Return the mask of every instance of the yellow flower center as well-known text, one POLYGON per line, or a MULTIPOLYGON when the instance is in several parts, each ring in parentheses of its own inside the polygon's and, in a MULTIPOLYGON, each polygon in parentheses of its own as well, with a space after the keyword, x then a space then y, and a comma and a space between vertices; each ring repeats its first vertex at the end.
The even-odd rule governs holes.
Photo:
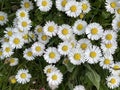
POLYGON ((6 18, 4 16, 0 16, 0 21, 2 21, 6 18))
POLYGON ((61 4, 64 8, 67 2, 66 0, 63 0, 61 4))
POLYGON ((79 17, 81 18, 79 19, 83 19, 84 18, 84 14, 82 13, 81 12, 79 17))
POLYGON ((112 68, 115 70, 119 70, 120 68, 120 66, 116 65, 112 68))
POLYGON ((10 79, 10 82, 13 84, 17 83, 16 82, 15 76, 14 78, 10 79))
POLYGON ((111 84, 115 84, 116 83, 116 79, 115 78, 111 78, 110 82, 111 84))
POLYGON ((26 73, 23 73, 19 76, 23 79, 25 79, 27 77, 26 73))
POLYGON ((52 77, 52 80, 57 80, 58 76, 54 74, 52 77))
POLYGON ((110 5, 112 8, 116 8, 117 5, 116 2, 111 2, 110 5))
POLYGON ((105 59, 104 62, 104 64, 110 64, 110 60, 109 59, 105 59))
POLYGON ((6 33, 10 36, 12 36, 13 35, 12 31, 9 31, 6 33))
POLYGON ((87 47, 87 44, 86 43, 82 43, 81 46, 81 47, 84 51, 87 47))
POLYGON ((93 28, 91 31, 91 34, 96 35, 98 33, 98 29, 97 28, 93 28))
POLYGON ((20 39, 18 38, 16 38, 13 40, 14 44, 19 44, 20 43, 20 39))
POLYGON ((47 36, 45 35, 44 35, 41 37, 43 41, 46 41, 47 40, 47 36))
POLYGON ((47 71, 47 73, 51 73, 51 68, 48 68, 47 71))
POLYGON ((56 54, 54 52, 50 52, 49 56, 51 59, 55 58, 56 54))
POLYGON ((74 5, 70 7, 71 12, 76 12, 77 10, 77 9, 76 5, 74 5))
POLYGON ((117 25, 118 27, 119 29, 120 27, 120 23, 119 21, 117 25))
POLYGON ((80 60, 81 59, 81 55, 79 53, 75 53, 77 54, 74 54, 74 59, 76 60, 80 60))
POLYGON ((48 29, 49 32, 53 32, 54 31, 54 27, 53 26, 49 26, 48 29))
POLYGON ((39 33, 43 32, 42 31, 42 28, 38 28, 37 31, 39 33))
POLYGON ((107 34, 106 37, 107 40, 111 40, 112 39, 112 35, 111 34, 107 34))
POLYGON ((30 3, 29 2, 25 2, 24 5, 25 8, 29 8, 30 7, 30 3))
POLYGON ((88 6, 88 5, 84 3, 83 5, 82 3, 82 10, 87 10, 88 6))
POLYGON ((68 30, 69 29, 63 29, 62 32, 63 35, 67 35, 69 33, 68 30))
POLYGON ((22 24, 23 27, 26 27, 28 25, 26 21, 23 21, 22 24))
POLYGON ((14 63, 15 61, 14 57, 13 59, 12 57, 9 61, 10 63, 14 63))
POLYGON ((67 51, 68 50, 68 46, 64 45, 66 46, 63 46, 62 49, 63 51, 67 51))
POLYGON ((28 38, 28 34, 25 34, 23 37, 24 40, 27 40, 28 38))
POLYGON ((6 47, 5 50, 6 52, 10 52, 11 48, 10 50, 10 47, 6 47))
POLYGON ((71 44, 73 49, 75 47, 75 43, 73 42, 71 44))
POLYGON ((79 31, 83 29, 83 25, 81 24, 80 23, 77 27, 77 31, 78 29, 79 31))
POLYGON ((95 58, 97 56, 96 52, 92 51, 94 52, 90 52, 90 56, 91 58, 95 58))
POLYGON ((117 13, 120 14, 120 7, 118 10, 117 8, 117 13))
POLYGON ((35 50, 38 52, 42 51, 41 50, 41 47, 40 46, 36 46, 35 50))
POLYGON ((9 39, 8 38, 4 38, 4 42, 9 42, 9 39))
POLYGON ((31 51, 28 51, 27 53, 27 57, 28 55, 29 57, 33 55, 31 51))
POLYGON ((21 17, 25 17, 25 13, 23 12, 21 12, 20 15, 21 17))
POLYGON ((64 59, 63 63, 66 64, 68 64, 69 60, 68 59, 64 59))
POLYGON ((0 51, 0 55, 1 57, 3 53, 1 52, 3 51, 0 51))
POLYGON ((35 37, 35 36, 32 32, 31 37, 33 40, 35 37))
POLYGON ((45 0, 43 1, 42 2, 42 6, 47 6, 48 4, 49 3, 45 0))
POLYGON ((112 44, 110 43, 106 44, 105 43, 106 48, 111 48, 112 46, 112 44))

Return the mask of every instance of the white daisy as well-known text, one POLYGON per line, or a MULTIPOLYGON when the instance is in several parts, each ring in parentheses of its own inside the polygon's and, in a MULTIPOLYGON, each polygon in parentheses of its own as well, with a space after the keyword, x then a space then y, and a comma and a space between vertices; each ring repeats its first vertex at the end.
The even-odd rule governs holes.
POLYGON ((38 41, 44 44, 47 44, 49 41, 50 37, 49 37, 43 33, 42 33, 38 35, 38 41))
POLYGON ((51 72, 50 75, 49 73, 47 79, 48 83, 53 85, 57 85, 61 84, 61 83, 63 79, 63 75, 60 71, 56 70, 58 71, 51 72))
POLYGON ((58 87, 58 85, 53 85, 55 84, 48 83, 49 86, 51 90, 56 90, 58 87))
POLYGON ((31 77, 31 74, 28 73, 30 72, 26 69, 22 69, 18 70, 18 71, 15 77, 18 83, 24 84, 30 81, 31 77))
POLYGON ((24 32, 21 34, 24 41, 24 43, 28 43, 30 39, 28 32, 24 32))
POLYGON ((58 51, 55 47, 48 47, 50 48, 46 49, 44 56, 44 60, 45 58, 46 62, 51 63, 55 63, 59 61, 60 59, 60 55, 58 51))
POLYGON ((18 58, 14 58, 10 57, 9 59, 8 57, 8 61, 10 65, 11 66, 16 66, 18 63, 18 58))
POLYGON ((68 57, 71 63, 75 65, 80 65, 80 64, 85 62, 84 54, 83 51, 77 48, 73 48, 75 49, 72 49, 70 53, 69 52, 68 57))
POLYGON ((117 33, 115 31, 111 30, 105 30, 103 33, 102 38, 102 42, 106 43, 110 43, 115 42, 117 37, 117 33))
POLYGON ((85 90, 85 87, 82 85, 76 85, 73 90, 85 90))
POLYGON ((30 37, 29 42, 31 41, 35 41, 36 40, 36 36, 34 32, 30 31, 29 31, 28 35, 29 33, 29 39, 30 37))
POLYGON ((79 19, 76 21, 75 22, 72 28, 73 28, 73 32, 78 35, 84 34, 85 33, 85 29, 87 25, 87 22, 80 19, 79 19))
POLYGON ((27 48, 29 49, 25 49, 23 52, 23 57, 27 60, 29 61, 34 60, 33 52, 32 52, 31 48, 27 48))
POLYGON ((67 25, 68 24, 64 24, 60 26, 59 27, 58 33, 57 33, 59 38, 65 41, 66 40, 68 40, 72 35, 72 30, 71 26, 67 25))
POLYGON ((11 37, 14 33, 14 28, 10 27, 7 27, 4 32, 6 34, 4 36, 7 38, 11 37))
POLYGON ((6 25, 7 20, 8 22, 8 17, 7 13, 0 11, 0 24, 2 27, 5 23, 6 25))
POLYGON ((53 5, 52 0, 37 0, 37 2, 36 2, 38 7, 40 10, 41 11, 45 12, 49 11, 52 7, 52 3, 53 5))
POLYGON ((42 26, 38 25, 35 27, 35 34, 39 35, 39 34, 43 33, 43 29, 42 26))
POLYGON ((68 15, 66 16, 74 17, 75 18, 79 16, 81 12, 81 7, 77 1, 73 0, 68 2, 67 3, 65 6, 65 13, 68 15))
POLYGON ((56 36, 57 30, 58 32, 58 27, 56 23, 53 21, 50 21, 46 22, 45 26, 43 28, 44 33, 49 36, 52 37, 52 36, 56 36))
POLYGON ((68 42, 71 43, 73 49, 74 47, 75 49, 77 42, 77 41, 74 37, 74 35, 72 35, 73 38, 70 37, 70 41, 69 39, 68 42))
POLYGON ((16 16, 18 19, 29 18, 29 15, 27 10, 23 9, 18 9, 16 12, 16 16))
POLYGON ((86 33, 88 38, 92 40, 96 40, 100 39, 103 33, 103 29, 101 25, 98 23, 90 23, 86 28, 86 33))
POLYGON ((21 7, 26 10, 29 11, 33 9, 33 5, 32 1, 26 0, 22 0, 21 3, 21 7))
POLYGON ((35 42, 32 46, 31 48, 32 50, 33 56, 41 56, 43 54, 45 47, 45 45, 39 42, 35 42))
POLYGON ((91 10, 90 6, 91 8, 89 1, 85 0, 82 0, 80 3, 81 8, 83 13, 87 13, 91 10))
POLYGON ((117 17, 113 19, 112 23, 112 27, 114 31, 118 32, 120 29, 120 17, 117 17))
POLYGON ((14 75, 12 76, 11 77, 10 75, 9 80, 11 84, 15 84, 17 81, 14 75))
POLYGON ((92 45, 94 46, 89 46, 88 50, 87 48, 85 52, 85 57, 88 63, 93 64, 98 63, 99 62, 102 55, 101 52, 100 48, 98 46, 92 45))
POLYGON ((0 59, 4 59, 2 47, 0 50, 0 59))
POLYGON ((110 77, 109 75, 106 79, 107 85, 110 89, 113 89, 119 87, 120 83, 120 80, 118 76, 112 75, 110 77))
MULTIPOLYGON (((115 9, 115 16, 120 16, 120 5, 119 5, 119 7, 118 7, 115 9)), ((120 4, 120 3, 119 3, 120 4)))
POLYGON ((80 39, 77 43, 76 48, 78 48, 84 51, 87 49, 88 49, 88 47, 92 45, 89 39, 85 38, 80 39))
POLYGON ((3 37, 0 39, 1 44, 2 43, 8 42, 7 43, 9 42, 9 38, 3 37))
POLYGON ((18 49, 22 48, 23 44, 24 46, 24 41, 22 37, 23 36, 19 34, 15 34, 11 37, 10 38, 9 42, 12 48, 14 48, 18 49))
POLYGON ((66 41, 63 42, 58 45, 58 52, 62 55, 69 55, 67 54, 71 51, 72 47, 71 43, 70 43, 66 41))

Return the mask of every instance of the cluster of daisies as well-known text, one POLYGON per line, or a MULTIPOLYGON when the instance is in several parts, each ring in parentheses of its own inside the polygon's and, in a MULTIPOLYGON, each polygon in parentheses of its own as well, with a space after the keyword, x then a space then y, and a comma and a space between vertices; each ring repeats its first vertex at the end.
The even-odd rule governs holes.
MULTIPOLYGON (((4 32, 4 36, 0 41, 1 42, 0 57, 1 59, 5 59, 6 63, 10 63, 10 66, 14 66, 18 65, 19 61, 19 58, 13 57, 13 56, 17 49, 22 49, 23 51, 23 58, 28 61, 32 61, 36 58, 34 57, 39 57, 43 56, 44 60, 49 64, 43 70, 46 75, 48 84, 51 89, 54 90, 62 83, 63 79, 63 75, 61 72, 54 64, 57 64, 63 55, 66 59, 63 61, 66 62, 65 60, 69 60, 73 65, 80 65, 85 63, 94 64, 99 63, 99 64, 103 69, 107 69, 109 70, 111 74, 106 79, 108 87, 112 89, 118 87, 119 87, 120 83, 119 74, 120 76, 120 62, 114 62, 113 56, 117 47, 117 33, 120 28, 120 8, 119 4, 120 2, 117 0, 106 0, 106 8, 111 14, 115 14, 115 18, 113 20, 112 25, 112 29, 110 29, 104 30, 102 26, 98 23, 97 22, 93 22, 88 24, 85 20, 81 19, 76 20, 72 26, 65 24, 59 25, 57 24, 53 21, 46 21, 45 25, 44 26, 38 25, 34 28, 34 31, 31 30, 32 24, 32 22, 29 17, 29 13, 33 8, 33 4, 31 1, 27 0, 23 0, 22 2, 21 0, 21 8, 16 11, 16 17, 13 22, 13 26, 11 27, 6 27, 4 32), (55 36, 59 37, 62 41, 56 46, 48 46, 49 40, 54 37, 55 36), (76 40, 76 35, 84 35, 88 38, 81 38, 80 40, 76 40), (93 46, 92 41, 100 41, 100 45, 94 45, 93 46), (29 47, 25 45, 31 43, 33 44, 29 47)), ((90 4, 87 0, 83 0, 79 2, 75 0, 56 0, 55 3, 56 3, 56 7, 59 11, 63 11, 68 15, 66 16, 74 17, 74 18, 79 16, 79 15, 88 13, 90 10, 90 4)), ((23 84, 29 82, 32 77, 33 76, 29 73, 28 69, 19 69, 16 75, 10 77, 11 84, 12 83, 16 83, 17 82, 23 84)), ((52 8, 52 4, 53 4, 52 0, 34 0, 39 8, 41 12, 46 12, 50 10, 52 8)), ((1 11, 0 12, 0 25, 2 26, 8 21, 7 17, 7 14, 1 11)), ((80 85, 76 86, 75 86, 74 90, 85 90, 84 86, 80 85)))

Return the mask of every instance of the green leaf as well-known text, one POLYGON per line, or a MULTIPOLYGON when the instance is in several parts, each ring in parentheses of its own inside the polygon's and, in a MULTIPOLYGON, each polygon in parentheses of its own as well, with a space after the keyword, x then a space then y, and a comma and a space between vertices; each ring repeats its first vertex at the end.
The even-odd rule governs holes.
POLYGON ((74 65, 69 62, 69 63, 65 65, 68 71, 71 72, 72 72, 75 67, 75 65, 74 65))

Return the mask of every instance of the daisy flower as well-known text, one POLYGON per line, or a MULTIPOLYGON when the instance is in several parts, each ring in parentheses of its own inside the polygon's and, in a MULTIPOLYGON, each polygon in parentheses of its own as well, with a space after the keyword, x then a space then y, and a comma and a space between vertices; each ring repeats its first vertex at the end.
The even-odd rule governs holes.
POLYGON ((58 85, 53 85, 55 84, 48 83, 49 86, 51 90, 56 90, 58 87, 58 85))
POLYGON ((65 13, 68 15, 66 16, 74 17, 75 18, 79 16, 81 12, 81 7, 77 1, 73 0, 68 2, 67 3, 65 6, 65 13))
POLYGON ((0 39, 1 44, 2 43, 8 42, 7 43, 9 42, 9 38, 3 37, 0 39))
POLYGON ((38 35, 38 41, 44 44, 47 44, 49 41, 50 37, 49 37, 43 33, 42 33, 38 35))
POLYGON ((16 12, 16 16, 18 19, 29 18, 28 11, 24 9, 18 9, 16 12))
POLYGON ((56 0, 56 8, 60 11, 65 11, 65 8, 66 4, 71 0, 56 0))
POLYGON ((7 27, 4 32, 6 34, 4 36, 7 38, 11 37, 14 33, 14 28, 10 27, 7 27))
POLYGON ((4 59, 2 47, 0 50, 0 59, 4 59))
POLYGON ((59 38, 65 41, 66 40, 68 40, 72 35, 72 30, 71 26, 67 25, 68 24, 64 24, 60 26, 59 27, 58 33, 57 33, 59 38))
POLYGON ((70 36, 70 40, 67 41, 72 45, 72 48, 75 48, 77 43, 77 41, 74 37, 74 36, 73 34, 71 38, 70 36), (73 37, 73 38, 72 39, 72 37, 73 37))
POLYGON ((48 36, 53 37, 51 36, 56 36, 57 30, 58 32, 58 27, 56 23, 53 21, 50 21, 46 22, 45 26, 43 28, 44 33, 48 36))
POLYGON ((41 11, 45 12, 49 11, 52 7, 52 3, 53 5, 52 0, 37 0, 37 2, 36 2, 38 7, 40 10, 41 11))
POLYGON ((76 35, 81 35, 85 33, 85 29, 87 25, 87 22, 80 19, 79 19, 76 21, 75 22, 72 28, 73 28, 73 33, 78 34, 76 35))
POLYGON ((120 83, 120 80, 118 76, 112 75, 110 77, 109 75, 106 79, 107 85, 110 89, 113 89, 119 87, 120 83))
MULTIPOLYGON (((119 5, 119 7, 118 7, 115 9, 115 16, 120 16, 120 5, 119 5)), ((119 3, 120 4, 120 3, 119 3)))
POLYGON ((88 63, 93 64, 98 63, 99 62, 102 55, 101 52, 100 48, 98 46, 92 45, 94 46, 89 46, 89 48, 85 50, 85 57, 88 63))
POLYGON ((29 11, 33 9, 33 5, 32 1, 26 0, 22 0, 21 3, 21 7, 26 10, 29 11))
POLYGON ((85 60, 84 56, 83 51, 77 48, 73 48, 75 49, 72 49, 70 53, 69 52, 68 57, 71 63, 75 65, 80 65, 80 64, 85 62, 85 60))
POLYGON ((31 77, 31 74, 28 73, 30 72, 26 69, 22 69, 18 70, 18 71, 15 77, 18 83, 24 84, 30 81, 31 77))
POLYGON ((31 41, 35 41, 36 40, 36 36, 34 32, 30 31, 29 32, 28 34, 30 39, 29 38, 29 43, 31 41))
POLYGON ((11 76, 10 75, 9 80, 11 84, 15 84, 17 81, 15 77, 16 76, 11 76))
POLYGON ((88 47, 92 45, 89 39, 85 38, 80 39, 77 43, 76 48, 78 48, 84 51, 87 49, 88 49, 88 47))
POLYGON ((31 48, 27 48, 29 49, 25 49, 23 52, 23 57, 27 60, 29 61, 34 60, 33 52, 32 52, 31 48))
POLYGON ((120 17, 117 17, 113 19, 112 23, 112 27, 114 31, 118 32, 120 29, 120 17))
POLYGON ((61 84, 61 83, 63 79, 63 75, 60 71, 56 70, 58 71, 51 72, 50 75, 49 73, 47 79, 48 83, 53 85, 57 85, 61 84))
POLYGON ((42 26, 38 25, 35 27, 35 34, 39 35, 39 34, 43 33, 43 29, 42 26))
POLYGON ((24 46, 24 41, 21 35, 19 34, 15 34, 11 37, 10 38, 9 42, 12 48, 14 48, 18 49, 22 48, 23 44, 24 46))
POLYGON ((86 33, 88 38, 92 40, 96 40, 100 39, 103 33, 103 29, 101 25, 98 23, 90 23, 86 28, 86 33))
POLYGON ((7 23, 8 19, 8 17, 7 13, 0 11, 0 25, 2 26, 7 23))
POLYGON ((62 55, 68 55, 68 54, 71 50, 72 46, 71 43, 70 43, 66 41, 63 42, 58 45, 58 52, 62 55))
POLYGON ((39 42, 35 42, 32 46, 31 48, 32 50, 33 56, 41 56, 43 54, 45 47, 45 45, 39 42))
POLYGON ((23 32, 22 35, 22 37, 24 41, 24 43, 28 43, 30 39, 28 32, 23 32))
POLYGON ((80 3, 81 8, 83 13, 87 13, 91 10, 90 5, 90 3, 86 0, 82 0, 80 3))
POLYGON ((58 51, 55 47, 48 47, 50 48, 46 49, 44 56, 44 60, 45 58, 46 62, 51 63, 55 63, 59 61, 60 59, 60 55, 58 51))
POLYGON ((111 30, 105 30, 103 33, 102 38, 102 42, 106 43, 110 43, 115 42, 117 37, 117 33, 115 31, 111 30))
POLYGON ((76 85, 73 90, 85 90, 85 87, 82 85, 76 85))
POLYGON ((18 58, 14 58, 10 57, 9 59, 8 57, 8 61, 10 65, 11 66, 16 66, 18 63, 18 58))

